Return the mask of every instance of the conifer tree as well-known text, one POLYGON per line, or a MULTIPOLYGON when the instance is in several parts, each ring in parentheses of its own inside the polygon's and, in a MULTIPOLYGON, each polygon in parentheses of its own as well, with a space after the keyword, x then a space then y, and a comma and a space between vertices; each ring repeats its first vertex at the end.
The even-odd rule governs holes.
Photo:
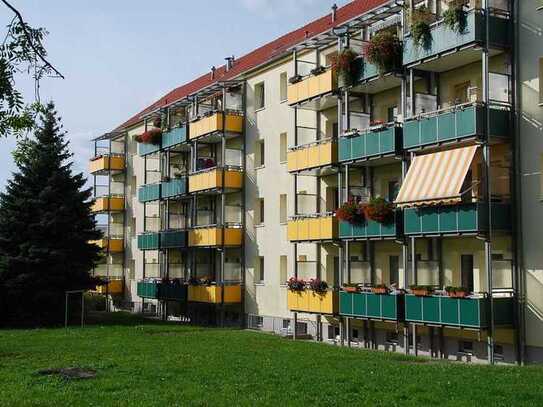
POLYGON ((89 242, 100 238, 100 233, 95 230, 95 220, 91 213, 91 189, 85 187, 86 180, 82 173, 74 174, 72 170, 71 153, 53 104, 49 102, 40 118, 41 122, 36 131, 33 139, 25 141, 24 148, 17 158, 17 169, 0 198, 0 322, 11 325, 45 325, 62 321, 64 314, 65 291, 92 288, 96 283, 89 273, 99 257, 99 247, 89 242))

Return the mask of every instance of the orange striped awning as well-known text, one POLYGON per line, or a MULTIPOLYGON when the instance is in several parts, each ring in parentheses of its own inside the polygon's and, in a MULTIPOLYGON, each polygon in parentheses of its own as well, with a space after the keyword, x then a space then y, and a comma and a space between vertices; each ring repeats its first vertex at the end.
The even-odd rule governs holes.
POLYGON ((454 204, 460 201, 464 182, 477 151, 477 146, 469 146, 415 157, 405 179, 395 202, 399 207, 428 205, 440 203, 454 204))

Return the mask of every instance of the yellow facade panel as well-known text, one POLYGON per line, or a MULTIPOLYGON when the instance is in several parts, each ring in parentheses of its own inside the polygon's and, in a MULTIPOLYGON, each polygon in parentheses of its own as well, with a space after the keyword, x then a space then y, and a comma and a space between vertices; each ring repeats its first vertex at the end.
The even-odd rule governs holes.
POLYGON ((334 70, 329 69, 318 75, 313 75, 306 78, 301 81, 294 84, 289 84, 287 92, 288 102, 291 105, 322 95, 329 93, 337 89, 337 76, 334 70))
POLYGON ((100 247, 103 250, 108 250, 108 246, 109 248, 109 252, 112 253, 122 253, 124 250, 124 243, 122 239, 109 239, 106 238, 95 241, 90 242, 93 243, 100 247))
POLYGON ((89 170, 91 174, 108 171, 121 171, 125 169, 125 162, 124 157, 120 156, 104 156, 90 161, 89 170))
MULTIPOLYGON (((189 232, 189 247, 206 247, 221 246, 223 238, 223 228, 203 228, 201 229, 194 229, 189 232)), ((224 231, 224 246, 240 246, 243 241, 243 234, 241 228, 226 228, 224 231)))
POLYGON ((123 281, 121 280, 112 280, 107 283, 107 284, 102 286, 98 286, 95 291, 100 294, 103 294, 118 295, 123 293, 123 281))
POLYGON ((124 197, 103 197, 101 198, 97 198, 91 209, 91 211, 94 213, 112 211, 124 211, 124 197))
POLYGON ((222 287, 218 286, 188 286, 188 302, 195 302, 217 304, 223 303, 223 297, 224 299, 224 303, 232 304, 241 302, 241 286, 226 286, 222 287))
POLYGON ((289 172, 301 171, 311 169, 327 166, 337 163, 338 159, 338 150, 337 143, 334 139, 330 141, 315 145, 304 147, 291 151, 287 154, 288 166, 289 172))
POLYGON ((338 293, 334 291, 328 291, 324 293, 317 293, 311 290, 305 290, 300 292, 289 290, 287 295, 288 307, 290 311, 297 312, 303 312, 321 314, 336 314, 339 308, 338 293))
MULTIPOLYGON (((190 123, 189 126, 189 139, 195 139, 209 134, 214 132, 223 130, 223 112, 218 112, 212 115, 204 117, 190 123)), ((231 132, 239 133, 243 132, 243 116, 231 114, 227 114, 224 120, 226 127, 226 131, 231 132)))
MULTIPOLYGON (((193 193, 194 192, 203 191, 222 187, 223 179, 222 180, 223 170, 217 169, 212 170, 189 175, 189 192, 193 193)), ((225 170, 225 188, 240 189, 243 185, 243 171, 225 170)))
POLYGON ((330 240, 338 238, 338 223, 337 218, 330 216, 325 217, 305 218, 289 221, 288 226, 288 237, 289 241, 305 241, 326 240, 330 240))

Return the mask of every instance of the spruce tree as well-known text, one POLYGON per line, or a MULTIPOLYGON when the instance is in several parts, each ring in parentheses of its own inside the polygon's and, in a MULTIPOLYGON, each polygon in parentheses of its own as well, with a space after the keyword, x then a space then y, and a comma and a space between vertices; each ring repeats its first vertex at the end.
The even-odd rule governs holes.
POLYGON ((61 322, 64 316, 65 291, 92 288, 96 283, 89 273, 100 255, 98 246, 88 242, 101 238, 95 227, 95 220, 91 213, 91 189, 85 187, 86 180, 82 173, 74 174, 70 160, 73 155, 70 151, 53 104, 49 102, 40 118, 41 123, 38 127, 33 138, 25 143, 17 161, 18 169, 8 183, 5 192, 0 195, 0 322, 11 325, 44 325, 61 322))

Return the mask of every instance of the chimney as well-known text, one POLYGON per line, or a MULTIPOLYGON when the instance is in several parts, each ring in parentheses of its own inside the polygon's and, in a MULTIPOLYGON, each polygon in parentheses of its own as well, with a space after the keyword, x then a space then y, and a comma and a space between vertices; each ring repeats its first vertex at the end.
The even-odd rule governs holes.
POLYGON ((337 19, 337 13, 338 7, 336 3, 334 3, 332 7, 332 15, 331 13, 332 18, 332 22, 334 25, 337 19))
POLYGON ((233 55, 225 58, 226 62, 226 72, 227 72, 233 68, 235 60, 235 58, 233 55))
POLYGON ((214 80, 215 78, 216 72, 216 68, 217 67, 213 66, 211 68, 211 79, 214 80))

